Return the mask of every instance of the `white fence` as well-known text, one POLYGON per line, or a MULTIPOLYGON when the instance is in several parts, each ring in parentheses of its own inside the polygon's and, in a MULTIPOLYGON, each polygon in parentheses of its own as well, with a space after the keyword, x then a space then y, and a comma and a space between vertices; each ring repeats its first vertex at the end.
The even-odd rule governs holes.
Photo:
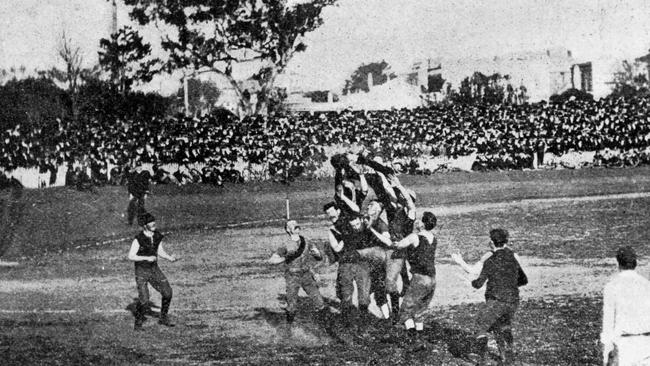
MULTIPOLYGON (((40 188, 64 186, 68 167, 63 165, 58 167, 55 179, 50 185, 51 172, 41 173, 38 168, 20 168, 4 173, 8 176, 14 178, 27 188, 40 188)), ((571 152, 559 157, 549 153, 545 154, 543 165, 539 165, 535 155, 531 168, 579 168, 583 166, 593 164, 596 152, 571 152)), ((440 169, 470 171, 477 157, 476 153, 456 158, 424 156, 415 159, 420 169, 434 172, 440 169)), ((234 163, 235 169, 241 172, 245 181, 252 181, 267 180, 271 178, 269 173, 268 164, 249 164, 240 160, 234 163)), ((190 171, 196 170, 200 173, 206 165, 205 163, 196 163, 192 164, 165 164, 160 167, 172 174, 178 171, 190 175, 190 171)), ((321 178, 333 176, 334 171, 330 164, 327 162, 323 164, 314 164, 315 168, 308 172, 312 177, 321 178)), ((361 149, 356 146, 331 146, 325 148, 325 154, 328 162, 331 156, 338 153, 356 153, 361 149)), ((143 168, 153 173, 152 164, 143 164, 143 168)), ((616 153, 620 154, 623 152, 606 150, 602 152, 616 153)), ((404 164, 408 162, 396 160, 395 164, 404 164)), ((109 171, 115 166, 109 166, 109 171)), ((87 173, 90 177, 90 169, 87 173)))

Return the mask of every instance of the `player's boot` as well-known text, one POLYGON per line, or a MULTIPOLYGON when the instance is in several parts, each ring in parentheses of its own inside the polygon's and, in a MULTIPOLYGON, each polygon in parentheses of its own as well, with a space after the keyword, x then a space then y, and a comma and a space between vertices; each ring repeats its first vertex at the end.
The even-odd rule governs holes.
POLYGON ((295 320, 295 313, 286 313, 286 319, 287 323, 292 324, 295 320))
POLYGON ((400 302, 399 304, 400 294, 398 293, 391 293, 390 296, 390 301, 392 312, 392 318, 393 324, 399 324, 399 312, 400 302))
POLYGON ((145 306, 139 303, 139 300, 135 305, 135 309, 133 313, 134 317, 135 317, 134 326, 134 330, 138 331, 143 330, 143 325, 146 320, 145 311, 145 306))
POLYGON ((497 340, 497 344, 499 352, 499 366, 508 366, 514 364, 513 339, 512 331, 508 329, 498 332, 497 340))
POLYGON ((171 322, 168 316, 169 306, 170 308, 171 297, 167 298, 163 297, 162 300, 161 305, 160 318, 158 323, 165 326, 169 327, 173 327, 176 325, 175 324, 171 322))
POLYGON ((158 322, 161 326, 162 325, 169 327, 173 327, 176 325, 169 319, 168 315, 162 315, 162 313, 158 322))
POLYGON ((327 327, 329 326, 330 322, 330 312, 328 307, 324 305, 324 307, 320 309, 315 313, 315 317, 316 323, 322 326, 327 327))
POLYGON ((486 360, 488 348, 488 338, 485 336, 478 336, 473 342, 470 347, 470 349, 467 355, 468 359, 473 362, 477 365, 486 365, 487 360, 486 360))

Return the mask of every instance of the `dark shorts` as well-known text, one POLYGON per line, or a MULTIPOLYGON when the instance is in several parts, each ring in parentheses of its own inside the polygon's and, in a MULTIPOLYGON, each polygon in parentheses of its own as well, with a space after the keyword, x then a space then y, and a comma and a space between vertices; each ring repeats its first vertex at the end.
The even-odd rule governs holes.
POLYGON ((412 319, 416 322, 421 322, 424 314, 428 308, 434 295, 436 284, 435 277, 415 273, 412 278, 410 285, 406 291, 400 310, 400 321, 403 322, 409 319, 412 319))
POLYGON ((342 303, 346 305, 351 306, 353 302, 354 283, 356 283, 358 295, 358 305, 370 305, 370 291, 371 287, 370 272, 370 267, 368 263, 361 261, 363 262, 345 263, 339 263, 337 279, 337 294, 342 303))
POLYGON ((519 303, 508 303, 495 300, 488 300, 481 305, 475 324, 476 328, 477 334, 481 335, 490 332, 505 330, 510 330, 512 327, 512 323, 519 303))
POLYGON ((321 309, 325 306, 317 284, 313 274, 311 271, 292 272, 287 271, 285 274, 286 288, 286 292, 287 312, 294 313, 297 311, 297 306, 299 289, 302 288, 311 300, 317 310, 321 309))

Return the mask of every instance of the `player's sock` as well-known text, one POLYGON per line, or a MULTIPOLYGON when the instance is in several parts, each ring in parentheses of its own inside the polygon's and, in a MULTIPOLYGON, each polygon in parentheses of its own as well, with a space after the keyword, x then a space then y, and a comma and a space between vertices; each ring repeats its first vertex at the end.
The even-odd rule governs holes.
POLYGON ((390 311, 388 303, 386 303, 382 305, 380 309, 381 309, 382 314, 385 319, 390 319, 390 311))
POLYGON ((423 331, 423 322, 415 322, 415 329, 418 331, 423 331))
POLYGON ((362 316, 368 314, 368 305, 361 305, 360 303, 359 307, 359 311, 362 316))
POLYGON ((294 322, 296 313, 287 312, 286 315, 286 319, 287 323, 292 324, 294 322))
POLYGON ((394 319, 397 319, 399 315, 399 309, 400 305, 399 301, 400 297, 399 293, 391 293, 390 295, 390 299, 393 316, 394 319))

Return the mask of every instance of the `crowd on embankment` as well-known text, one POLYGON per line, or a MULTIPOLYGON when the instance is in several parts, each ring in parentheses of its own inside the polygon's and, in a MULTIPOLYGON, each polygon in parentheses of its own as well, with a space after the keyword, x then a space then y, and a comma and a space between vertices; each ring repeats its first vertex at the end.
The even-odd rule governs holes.
POLYGON ((362 146, 389 161, 400 162, 401 170, 413 173, 428 173, 427 169, 417 164, 421 157, 446 157, 451 159, 471 155, 476 157, 473 169, 482 170, 531 168, 542 163, 544 154, 562 155, 575 152, 595 152, 593 164, 621 166, 647 164, 650 160, 650 119, 648 98, 606 98, 596 101, 569 101, 558 103, 469 105, 451 104, 410 110, 366 111, 350 111, 308 114, 304 113, 246 117, 241 121, 225 112, 201 117, 177 117, 136 120, 115 119, 113 124, 97 120, 56 120, 46 129, 18 125, 0 132, 0 168, 6 172, 21 168, 30 168, 49 173, 52 181, 66 168, 66 183, 83 181, 94 184, 118 183, 128 170, 143 164, 150 168, 156 182, 204 182, 216 184, 226 181, 238 182, 247 179, 289 179, 301 176, 322 176, 328 157, 337 152, 335 146, 362 146))

